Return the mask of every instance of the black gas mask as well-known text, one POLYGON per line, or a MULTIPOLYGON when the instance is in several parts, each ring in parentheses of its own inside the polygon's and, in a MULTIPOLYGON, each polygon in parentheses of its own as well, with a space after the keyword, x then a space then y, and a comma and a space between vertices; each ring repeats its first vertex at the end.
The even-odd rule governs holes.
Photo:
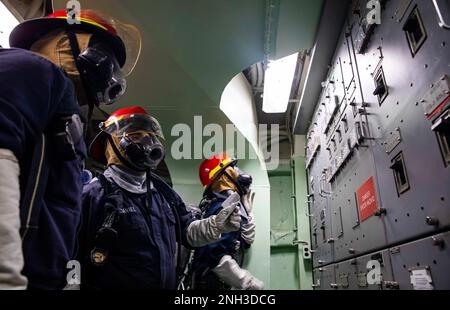
POLYGON ((122 96, 125 92, 127 84, 124 75, 113 50, 102 40, 94 35, 91 39, 87 48, 81 53, 74 31, 67 30, 67 34, 69 39, 76 65, 79 72, 83 87, 88 97, 90 107, 97 106, 103 104, 111 104, 122 96))
POLYGON ((165 154, 164 148, 159 139, 164 139, 161 127, 158 121, 147 113, 142 107, 127 107, 114 112, 106 121, 100 124, 100 129, 107 134, 111 146, 114 152, 120 161, 131 169, 138 171, 147 171, 155 169, 164 158, 165 154))
POLYGON ((248 194, 250 192, 250 188, 252 184, 252 177, 248 174, 247 174, 242 171, 237 167, 234 167, 234 168, 238 173, 238 178, 237 182, 240 188, 240 189, 244 195, 248 194))
POLYGON ((165 154, 164 147, 156 137, 147 134, 147 135, 138 137, 131 135, 126 135, 121 138, 120 143, 120 147, 124 150, 126 162, 131 165, 133 169, 140 171, 155 170, 164 158, 165 154))
POLYGON ((236 181, 225 169, 224 173, 229 180, 236 186, 241 196, 248 194, 250 192, 250 188, 252 184, 252 177, 248 174, 247 174, 242 171, 236 166, 232 168, 237 172, 238 176, 236 181))
POLYGON ((83 78, 86 84, 87 91, 90 92, 90 96, 95 99, 96 105, 103 104, 111 104, 121 97, 125 92, 127 86, 126 81, 116 58, 106 45, 105 45, 99 43, 87 48, 78 58, 78 67, 83 78))

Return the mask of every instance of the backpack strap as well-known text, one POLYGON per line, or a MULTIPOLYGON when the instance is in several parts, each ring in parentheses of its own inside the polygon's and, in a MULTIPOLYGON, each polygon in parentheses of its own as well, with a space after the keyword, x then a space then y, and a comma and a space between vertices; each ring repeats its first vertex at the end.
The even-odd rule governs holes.
POLYGON ((85 218, 88 227, 86 236, 84 236, 86 248, 83 256, 88 257, 89 263, 95 266, 102 266, 106 263, 109 252, 117 240, 118 235, 117 231, 113 228, 113 224, 117 221, 120 216, 120 214, 116 208, 111 205, 108 201, 109 196, 119 191, 103 174, 96 176, 104 192, 102 200, 105 205, 105 215, 100 227, 92 227, 91 216, 91 210, 87 210, 87 218, 85 218))
POLYGON ((111 184, 103 174, 99 174, 97 177, 104 191, 104 196, 105 196, 109 195, 112 191, 112 187, 111 184))

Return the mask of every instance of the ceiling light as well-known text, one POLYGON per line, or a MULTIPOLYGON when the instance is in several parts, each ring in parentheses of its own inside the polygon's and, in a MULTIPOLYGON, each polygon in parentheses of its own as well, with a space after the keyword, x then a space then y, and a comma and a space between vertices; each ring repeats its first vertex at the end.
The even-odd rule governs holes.
POLYGON ((263 100, 263 111, 266 113, 284 113, 287 109, 290 97, 292 85, 296 68, 298 57, 298 53, 294 54, 278 60, 269 62, 269 63, 265 72, 264 91, 263 100))

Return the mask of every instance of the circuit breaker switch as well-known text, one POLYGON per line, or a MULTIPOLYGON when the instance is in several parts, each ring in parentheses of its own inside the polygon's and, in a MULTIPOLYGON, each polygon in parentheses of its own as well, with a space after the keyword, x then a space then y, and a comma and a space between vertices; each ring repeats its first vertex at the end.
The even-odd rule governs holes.
POLYGON ((378 84, 376 88, 373 93, 374 96, 379 96, 385 94, 386 90, 386 86, 383 84, 378 84))
POLYGON ((373 95, 377 97, 380 106, 388 96, 389 92, 386 80, 383 69, 383 67, 380 67, 374 78, 375 87, 376 87, 373 93, 373 95))
POLYGON ((418 7, 416 6, 411 13, 403 27, 403 31, 405 32, 410 49, 413 57, 417 54, 419 50, 427 38, 427 33, 418 7))
POLYGON ((435 131, 438 141, 444 162, 447 167, 450 165, 450 110, 445 111, 440 118, 436 121, 432 127, 432 130, 435 131))

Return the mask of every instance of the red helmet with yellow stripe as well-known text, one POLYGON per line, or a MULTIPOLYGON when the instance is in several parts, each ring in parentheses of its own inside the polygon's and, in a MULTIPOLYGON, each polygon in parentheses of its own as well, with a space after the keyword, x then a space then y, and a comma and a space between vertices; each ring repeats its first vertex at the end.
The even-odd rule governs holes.
POLYGON ((90 146, 89 150, 91 157, 100 163, 104 164, 108 163, 105 156, 106 142, 109 135, 119 137, 127 133, 141 131, 150 133, 160 139, 165 139, 159 122, 140 106, 133 106, 120 109, 111 114, 108 119, 101 123, 100 126, 101 132, 95 137, 90 146))
POLYGON ((208 189, 211 184, 222 174, 225 169, 236 164, 238 160, 230 158, 227 154, 218 154, 202 162, 199 169, 199 177, 201 182, 205 189, 208 189))
POLYGON ((56 29, 71 27, 76 30, 86 31, 102 38, 110 45, 115 54, 124 74, 128 76, 134 68, 140 55, 142 41, 140 31, 133 25, 123 23, 103 13, 92 10, 80 10, 79 15, 79 23, 70 23, 68 17, 66 9, 53 13, 46 17, 27 20, 17 26, 12 32, 10 36, 10 46, 25 49, 30 49, 33 44, 42 37, 56 29))

